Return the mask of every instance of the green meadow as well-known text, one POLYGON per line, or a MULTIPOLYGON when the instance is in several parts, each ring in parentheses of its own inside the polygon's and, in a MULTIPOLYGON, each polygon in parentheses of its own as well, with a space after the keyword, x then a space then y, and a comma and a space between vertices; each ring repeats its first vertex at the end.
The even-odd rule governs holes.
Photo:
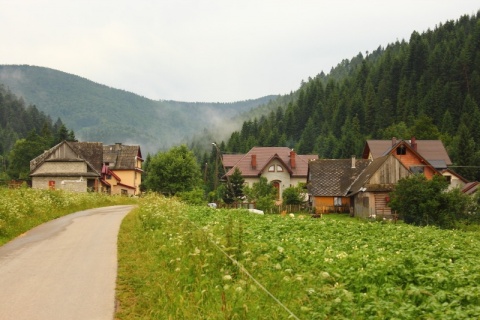
POLYGON ((152 195, 148 195, 140 200, 139 206, 124 219, 119 236, 119 271, 117 283, 117 319, 471 319, 480 317, 480 238, 478 232, 453 231, 427 227, 420 228, 400 223, 369 222, 338 215, 325 215, 319 219, 313 219, 306 215, 259 215, 240 210, 217 210, 204 207, 188 206, 176 200, 152 195))

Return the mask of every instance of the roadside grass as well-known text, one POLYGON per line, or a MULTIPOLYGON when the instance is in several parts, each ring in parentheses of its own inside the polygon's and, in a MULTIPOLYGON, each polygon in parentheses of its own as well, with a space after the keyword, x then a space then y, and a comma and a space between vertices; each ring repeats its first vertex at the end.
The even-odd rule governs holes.
POLYGON ((217 210, 204 207, 192 207, 179 202, 150 194, 139 200, 139 207, 124 218, 119 236, 119 260, 117 286, 117 307, 116 319, 417 319, 467 319, 480 317, 480 238, 477 232, 448 231, 430 227, 418 228, 403 224, 368 222, 350 218, 344 215, 325 215, 320 219, 313 219, 303 216, 258 215, 239 210, 217 210))
POLYGON ((136 199, 118 196, 111 196, 98 193, 72 193, 59 190, 40 190, 23 187, 16 189, 0 188, 0 246, 14 238, 38 225, 53 219, 75 212, 92 208, 105 206, 137 203, 136 199))

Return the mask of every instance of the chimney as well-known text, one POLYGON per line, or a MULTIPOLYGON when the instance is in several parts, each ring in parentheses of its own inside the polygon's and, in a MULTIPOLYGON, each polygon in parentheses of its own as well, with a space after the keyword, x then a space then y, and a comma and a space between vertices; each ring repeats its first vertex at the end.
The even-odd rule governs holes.
POLYGON ((290 152, 290 164, 292 169, 296 168, 296 166, 295 153, 293 149, 290 152))
POLYGON ((352 155, 351 160, 351 168, 354 169, 356 168, 356 156, 354 155, 352 155))
POLYGON ((397 141, 396 137, 392 137, 392 148, 395 144, 396 146, 397 141))
POLYGON ((117 151, 121 150, 122 143, 115 143, 115 149, 113 150, 117 151))
POLYGON ((411 146, 413 150, 417 151, 417 144, 416 139, 413 135, 411 138, 411 146))
POLYGON ((256 155, 254 154, 252 154, 251 157, 251 165, 253 169, 256 169, 257 163, 256 159, 256 155))

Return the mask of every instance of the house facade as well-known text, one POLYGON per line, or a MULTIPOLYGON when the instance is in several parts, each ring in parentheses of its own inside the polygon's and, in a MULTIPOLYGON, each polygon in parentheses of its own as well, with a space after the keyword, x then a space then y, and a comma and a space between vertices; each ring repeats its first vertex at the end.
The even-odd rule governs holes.
POLYGON ((237 167, 241 172, 246 184, 251 187, 255 183, 259 181, 260 177, 264 177, 276 187, 277 191, 277 200, 281 202, 283 190, 289 187, 296 186, 300 183, 306 183, 307 179, 308 167, 309 161, 318 159, 318 155, 299 155, 294 151, 286 147, 255 147, 245 154, 223 155, 223 163, 227 172, 226 177, 230 177, 237 167))
POLYGON ((357 159, 353 157, 350 159, 318 159, 309 163, 307 185, 310 203, 315 213, 350 212, 350 209, 353 205, 350 195, 350 189, 352 185, 358 177, 372 161, 367 159, 357 159))
POLYGON ((348 212, 352 215, 360 217, 391 216, 391 211, 388 206, 389 194, 399 180, 408 176, 412 173, 391 153, 373 160, 367 159, 329 159, 317 160, 310 163, 308 181, 307 186, 311 200, 311 204, 315 213, 348 212))
POLYGON ((446 169, 452 163, 444 146, 441 140, 418 140, 413 137, 409 140, 397 140, 395 137, 390 140, 367 140, 363 152, 363 158, 372 160, 388 154, 392 154, 406 167, 413 173, 423 173, 427 179, 431 179, 436 174, 442 174, 441 171, 446 169))
POLYGON ((115 143, 117 144, 103 146, 103 162, 102 173, 103 191, 112 194, 135 195, 140 194, 140 188, 142 173, 142 165, 143 161, 140 146, 135 146, 124 145, 120 143, 115 143))
POLYGON ((142 170, 142 160, 140 146, 126 146, 119 143, 105 146, 99 142, 77 142, 63 141, 34 159, 30 163, 30 175, 32 179, 32 188, 43 189, 58 189, 77 192, 103 192, 114 194, 135 195, 140 193, 141 176, 142 170))
POLYGON ((352 185, 349 192, 353 205, 353 215, 356 217, 369 218, 392 218, 392 213, 389 204, 390 199, 389 194, 394 188, 400 179, 405 178, 412 174, 410 170, 397 158, 394 155, 390 154, 385 156, 377 158, 371 162, 352 185))
POLYGON ((102 163, 102 144, 97 142, 71 142, 63 141, 45 152, 41 155, 30 161, 30 176, 32 179, 32 188, 41 189, 57 189, 78 192, 82 192, 91 191, 96 192, 100 190, 100 182, 102 163))

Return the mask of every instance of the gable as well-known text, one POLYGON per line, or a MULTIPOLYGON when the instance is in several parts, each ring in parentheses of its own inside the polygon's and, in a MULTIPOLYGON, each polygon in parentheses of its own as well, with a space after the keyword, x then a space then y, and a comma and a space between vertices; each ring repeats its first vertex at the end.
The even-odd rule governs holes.
POLYGON ((451 165, 452 162, 441 140, 417 140, 413 138, 410 140, 398 140, 392 137, 392 140, 367 140, 363 151, 362 158, 367 159, 372 159, 372 160, 385 155, 393 151, 394 148, 403 142, 403 143, 416 151, 420 156, 426 160, 436 168, 446 168, 446 166, 451 165))

